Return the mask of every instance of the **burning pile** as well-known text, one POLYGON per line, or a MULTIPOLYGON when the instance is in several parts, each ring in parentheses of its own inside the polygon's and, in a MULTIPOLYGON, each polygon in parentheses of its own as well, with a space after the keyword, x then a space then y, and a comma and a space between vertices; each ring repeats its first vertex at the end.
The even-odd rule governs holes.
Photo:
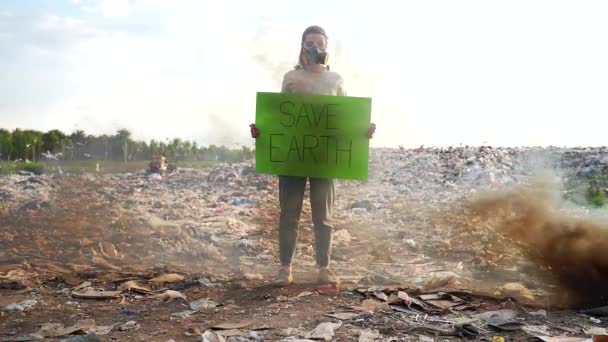
POLYGON ((546 182, 527 187, 522 187, 503 193, 486 194, 469 203, 467 219, 474 222, 485 222, 499 233, 512 239, 528 258, 548 269, 548 274, 566 289, 566 293, 558 291, 560 301, 566 301, 570 304, 596 304, 608 301, 605 289, 608 282, 608 257, 605 252, 608 248, 608 221, 592 220, 588 217, 575 217, 567 214, 567 209, 559 210, 559 205, 550 186, 546 182))

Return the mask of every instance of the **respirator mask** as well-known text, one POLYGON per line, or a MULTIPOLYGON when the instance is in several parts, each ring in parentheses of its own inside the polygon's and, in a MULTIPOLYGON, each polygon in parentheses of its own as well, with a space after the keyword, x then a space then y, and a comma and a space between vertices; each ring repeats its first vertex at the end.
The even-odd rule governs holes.
POLYGON ((304 65, 323 64, 327 64, 328 54, 322 50, 324 50, 318 43, 310 44, 304 44, 302 48, 301 55, 301 63, 304 65))

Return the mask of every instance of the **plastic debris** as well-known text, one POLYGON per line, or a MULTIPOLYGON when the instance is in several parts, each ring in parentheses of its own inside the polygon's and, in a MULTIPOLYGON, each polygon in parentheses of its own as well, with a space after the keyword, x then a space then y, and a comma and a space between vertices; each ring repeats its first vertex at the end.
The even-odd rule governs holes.
POLYGON ((135 280, 131 280, 123 283, 118 287, 118 291, 125 292, 129 291, 136 292, 144 294, 147 294, 152 293, 152 290, 149 288, 140 284, 136 281, 135 280))
POLYGON ((217 324, 211 327, 214 329, 223 330, 242 329, 250 327, 253 325, 253 321, 239 321, 235 322, 226 322, 218 324, 217 324))
POLYGON ((119 331, 125 331, 138 330, 140 329, 140 325, 135 321, 134 321, 130 320, 132 321, 128 321, 125 323, 120 325, 118 328, 119 331))
POLYGON ((181 299, 187 302, 187 300, 186 296, 181 293, 182 292, 171 290, 167 290, 162 293, 154 296, 156 298, 163 301, 168 301, 177 299, 181 299))
POLYGON ((497 292, 496 295, 507 297, 512 297, 525 300, 533 301, 535 297, 531 291, 520 283, 507 283, 500 287, 497 292))
POLYGON ((3 307, 2 307, 1 311, 14 312, 19 311, 23 311, 36 305, 37 301, 35 300, 26 300, 21 302, 7 305, 3 307))
POLYGON ((198 310, 186 310, 182 311, 174 313, 171 314, 171 317, 176 318, 185 318, 190 316, 198 312, 198 310))
POLYGON ((72 296, 76 298, 87 299, 109 299, 118 298, 121 292, 122 291, 98 291, 91 288, 87 288, 84 292, 75 292, 77 291, 72 292, 72 296))
POLYGON ((235 199, 232 201, 232 205, 243 205, 250 204, 253 202, 250 200, 245 198, 241 198, 239 199, 235 199))
POLYGON ((157 284, 170 283, 178 282, 184 280, 184 276, 177 274, 172 273, 174 274, 164 274, 160 276, 150 279, 150 282, 157 284))
POLYGON ((320 339, 326 341, 331 341, 334 335, 334 331, 341 327, 342 324, 340 323, 325 322, 320 324, 313 330, 304 337, 314 339, 320 339))
POLYGON ((358 336, 358 342, 372 342, 376 341, 381 338, 381 334, 376 330, 368 329, 363 330, 359 331, 358 336))
POLYGON ((225 342, 225 338, 220 334, 210 331, 205 331, 202 335, 202 342, 225 342))
POLYGON ((61 339, 60 342, 100 342, 101 340, 97 335, 93 333, 89 333, 89 334, 77 336, 65 339, 61 339))
POLYGON ((189 306, 191 310, 195 311, 199 311, 204 309, 208 309, 217 307, 219 304, 206 298, 202 298, 189 303, 189 306))

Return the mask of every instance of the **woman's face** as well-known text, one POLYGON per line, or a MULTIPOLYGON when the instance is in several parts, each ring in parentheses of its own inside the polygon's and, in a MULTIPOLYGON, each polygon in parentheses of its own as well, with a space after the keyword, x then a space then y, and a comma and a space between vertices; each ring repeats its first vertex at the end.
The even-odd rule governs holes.
POLYGON ((325 38, 322 34, 314 33, 315 34, 310 34, 306 35, 304 40, 302 43, 303 48, 308 49, 316 45, 320 48, 321 51, 325 51, 326 47, 326 42, 325 38))

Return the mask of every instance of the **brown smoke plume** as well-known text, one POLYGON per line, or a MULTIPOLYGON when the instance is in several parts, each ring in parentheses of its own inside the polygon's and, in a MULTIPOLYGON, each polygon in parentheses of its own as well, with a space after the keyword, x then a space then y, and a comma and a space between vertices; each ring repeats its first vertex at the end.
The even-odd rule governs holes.
POLYGON ((600 305, 606 302, 608 294, 606 287, 608 283, 608 224, 588 217, 575 217, 568 215, 566 210, 560 210, 550 184, 539 182, 529 186, 523 186, 504 193, 492 193, 482 195, 468 203, 467 214, 469 220, 486 223, 500 234, 507 237, 532 261, 547 268, 562 290, 556 298, 572 306, 581 306, 600 305))

